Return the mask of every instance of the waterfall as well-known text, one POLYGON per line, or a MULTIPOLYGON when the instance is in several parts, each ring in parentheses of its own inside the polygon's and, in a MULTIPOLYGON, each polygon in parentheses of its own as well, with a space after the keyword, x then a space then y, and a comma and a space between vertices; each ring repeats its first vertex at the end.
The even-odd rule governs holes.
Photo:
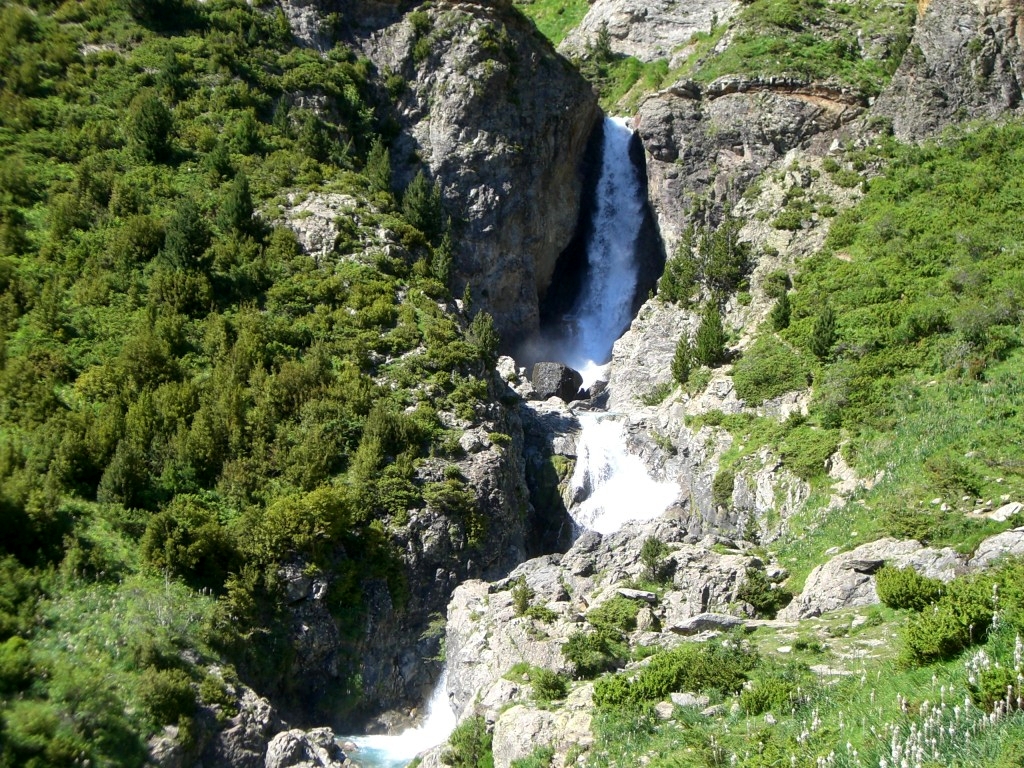
POLYGON ((446 741, 456 725, 456 716, 449 702, 447 690, 447 668, 438 680, 426 707, 426 714, 423 722, 398 734, 388 735, 369 735, 343 738, 342 741, 353 741, 359 750, 350 756, 363 768, 403 768, 419 754, 446 741))
POLYGON ((607 534, 618 530, 625 522, 650 520, 660 516, 676 499, 679 490, 675 483, 654 481, 640 457, 627 453, 625 428, 622 422, 612 414, 578 413, 582 428, 577 447, 577 461, 571 481, 574 498, 583 497, 583 501, 569 512, 579 527, 607 534))
MULTIPOLYGON (((572 329, 564 362, 582 373, 585 387, 604 377, 614 342, 627 330, 632 318, 632 304, 637 285, 639 265, 637 244, 646 204, 641 177, 628 152, 634 134, 624 119, 606 117, 601 171, 596 198, 592 232, 587 244, 588 274, 572 316, 572 329)), ((627 452, 624 424, 612 415, 579 413, 582 429, 578 444, 576 465, 571 482, 574 497, 583 500, 570 511, 577 526, 604 534, 616 531, 627 521, 656 519, 678 497, 677 485, 653 480, 640 458, 627 452)))
POLYGON ((646 204, 640 172, 629 157, 633 133, 623 118, 606 118, 603 127, 602 163, 595 200, 592 229, 587 245, 588 272, 576 303, 569 317, 570 333, 562 361, 582 373, 584 380, 583 387, 588 388, 604 375, 614 343, 630 324, 638 276, 636 250, 646 204))

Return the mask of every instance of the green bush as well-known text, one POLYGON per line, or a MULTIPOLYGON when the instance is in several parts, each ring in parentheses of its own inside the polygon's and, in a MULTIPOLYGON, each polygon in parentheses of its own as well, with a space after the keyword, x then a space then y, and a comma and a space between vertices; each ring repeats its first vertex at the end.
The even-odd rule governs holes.
POLYGON ((0 644, 0 695, 6 696, 14 693, 24 688, 31 682, 32 670, 31 650, 27 641, 20 637, 11 637, 0 644))
POLYGON ((549 746, 537 746, 529 756, 511 761, 511 768, 550 768, 555 756, 555 750, 549 746))
POLYGON ((805 389, 808 385, 808 373, 800 358, 789 346, 770 335, 762 335, 733 366, 732 376, 738 396, 750 405, 758 405, 767 400, 791 391, 805 389))
POLYGON ((712 499, 716 506, 730 507, 732 503, 735 484, 735 469, 730 466, 725 467, 720 467, 716 473, 712 482, 712 499))
POLYGON ((619 637, 598 631, 592 632, 577 631, 571 634, 561 649, 564 656, 574 667, 576 677, 586 679, 595 677, 603 672, 617 668, 624 663, 627 653, 627 648, 619 637))
POLYGON ((448 747, 442 754, 442 761, 453 768, 493 768, 492 736, 483 717, 475 716, 464 721, 456 727, 448 739, 448 747))
POLYGON ((640 553, 640 561, 644 567, 644 576, 654 582, 662 582, 665 577, 665 559, 669 551, 667 545, 656 537, 650 536, 645 539, 642 545, 640 553))
POLYGON ((189 677, 184 671, 176 669, 157 669, 150 667, 143 672, 133 693, 155 727, 180 723, 181 718, 193 715, 196 708, 196 700, 189 677))
POLYGON ((789 327, 792 311, 788 293, 784 290, 778 298, 769 313, 768 320, 773 330, 777 331, 781 331, 789 327))
POLYGON ((773 619, 778 611, 790 602, 793 596, 790 592, 777 586, 769 581, 765 572, 761 569, 747 568, 744 581, 737 590, 737 598, 746 602, 753 606, 758 615, 773 619))
POLYGON ((759 715, 769 711, 787 715, 796 705, 798 692, 796 682, 775 676, 756 679, 752 686, 743 690, 740 695, 739 704, 743 712, 748 715, 759 715))
POLYGON ((534 592, 527 584, 524 577, 520 577, 514 584, 512 591, 514 614, 518 617, 525 615, 530 607, 534 596, 534 592))
POLYGON ((550 670, 538 667, 531 670, 529 675, 534 698, 542 702, 548 702, 561 699, 566 696, 568 689, 567 681, 563 676, 550 670))
POLYGON ((837 450, 839 442, 839 431, 828 429, 816 429, 804 424, 791 430, 781 442, 780 451, 784 464, 800 478, 809 481, 826 473, 826 462, 837 450))
POLYGON ((639 602, 617 595, 595 608, 587 612, 586 617, 589 623, 596 628, 599 632, 603 631, 609 633, 633 631, 636 627, 636 618, 639 611, 639 602))
POLYGON ((942 596, 944 589, 941 581, 921 576, 912 566, 900 569, 888 565, 876 572, 876 591, 880 600, 887 606, 897 609, 906 609, 921 611, 938 600, 942 596))
POLYGON ((594 690, 594 703, 600 707, 634 706, 666 698, 671 692, 692 691, 713 691, 732 694, 740 689, 758 660, 755 655, 736 646, 713 642, 703 643, 689 643, 656 655, 630 679, 626 672, 599 679, 594 690))
POLYGON ((945 594, 929 608, 913 615, 902 631, 899 659, 905 666, 922 666, 955 657, 972 644, 983 642, 992 619, 994 608, 992 598, 994 581, 988 576, 958 578, 947 585, 945 594))

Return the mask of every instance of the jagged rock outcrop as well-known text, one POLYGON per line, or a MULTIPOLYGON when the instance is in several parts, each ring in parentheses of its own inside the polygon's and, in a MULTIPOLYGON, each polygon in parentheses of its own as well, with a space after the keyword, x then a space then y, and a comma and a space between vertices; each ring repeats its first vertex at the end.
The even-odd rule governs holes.
POLYGON ((453 286, 459 292, 469 282, 476 306, 490 311, 507 343, 537 330, 539 297, 547 290, 558 257, 575 232, 582 190, 582 160, 589 136, 601 117, 593 90, 507 0, 486 4, 443 2, 421 7, 418 26, 406 20, 379 29, 359 24, 358 14, 351 15, 353 37, 380 69, 403 77, 406 85, 395 101, 394 115, 402 131, 391 146, 400 176, 409 157, 418 157, 441 184, 445 205, 456 223, 453 286))
POLYGON ((560 51, 570 56, 583 54, 594 42, 602 27, 607 28, 612 50, 616 53, 648 61, 664 58, 673 59, 688 47, 694 34, 711 30, 714 25, 728 21, 740 5, 736 0, 714 0, 702 3, 694 3, 681 0, 650 0, 644 3, 637 3, 630 0, 594 0, 580 24, 571 30, 559 47, 560 51))
POLYGON ((449 675, 449 690, 455 710, 463 717, 476 712, 493 720, 502 708, 526 695, 519 685, 502 677, 520 661, 554 671, 571 672, 571 666, 561 652, 561 646, 571 633, 584 627, 585 611, 617 595, 626 582, 642 577, 645 569, 639 554, 646 538, 655 537, 668 545, 661 572, 671 574, 666 595, 651 608, 653 620, 637 630, 644 643, 674 644, 679 641, 667 628, 683 624, 688 618, 710 612, 725 613, 737 607, 737 590, 745 580, 747 568, 764 568, 762 561, 737 548, 723 553, 720 549, 741 546, 718 536, 700 540, 690 536, 678 520, 665 519, 644 524, 628 524, 620 531, 604 537, 594 532, 584 532, 564 555, 551 555, 526 561, 503 580, 490 584, 471 580, 457 587, 449 607, 446 641, 449 675), (530 591, 532 604, 551 611, 549 623, 516 613, 512 587, 521 580, 530 591))
POLYGON ((864 103, 855 92, 783 78, 757 79, 729 76, 705 86, 683 80, 643 101, 634 122, 647 153, 650 196, 669 255, 692 215, 699 210, 716 214, 725 202, 735 202, 748 185, 773 162, 822 133, 837 129, 863 112, 864 103))
POLYGON ((936 135, 951 124, 978 118, 997 118, 1011 112, 1021 113, 1024 84, 1024 8, 1011 0, 923 0, 919 5, 919 15, 910 45, 893 79, 878 98, 871 112, 892 118, 894 134, 902 140, 919 140, 936 135))

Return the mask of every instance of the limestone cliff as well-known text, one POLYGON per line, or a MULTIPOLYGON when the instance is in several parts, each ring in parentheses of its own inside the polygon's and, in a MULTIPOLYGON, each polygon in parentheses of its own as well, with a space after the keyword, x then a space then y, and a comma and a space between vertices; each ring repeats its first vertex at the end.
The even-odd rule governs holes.
POLYGON ((643 61, 652 61, 659 58, 670 58, 686 47, 695 33, 708 32, 715 24, 727 22, 740 5, 732 0, 714 0, 700 4, 675 0, 656 0, 642 4, 623 0, 594 0, 579 26, 573 29, 559 46, 559 50, 568 55, 582 55, 603 28, 607 29, 612 50, 616 53, 635 57, 643 61))

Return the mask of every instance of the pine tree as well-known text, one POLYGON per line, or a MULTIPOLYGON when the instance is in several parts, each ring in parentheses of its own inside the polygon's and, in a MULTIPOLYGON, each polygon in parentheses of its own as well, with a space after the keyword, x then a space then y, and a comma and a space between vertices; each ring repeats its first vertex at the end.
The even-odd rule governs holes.
POLYGON ((466 335, 467 341, 477 348, 481 360, 486 370, 492 370, 497 362, 500 338, 494 326, 493 316, 484 311, 477 313, 471 322, 466 335))
POLYGON ((449 228, 447 228, 442 236, 439 244, 433 249, 430 264, 431 274, 447 288, 449 282, 453 260, 453 246, 450 234, 449 228))
POLYGON ((154 92, 146 90, 136 95, 129 107, 126 130, 138 154, 142 159, 153 162, 160 162, 169 158, 171 153, 171 134, 173 127, 173 117, 161 99, 154 92))
POLYGON ((774 331, 780 331, 788 327, 791 319, 791 307, 787 292, 783 290, 769 314, 769 320, 774 331))
POLYGON ((441 231, 443 220, 443 210, 441 204, 441 193, 439 180, 432 187, 421 170, 409 184, 405 191, 402 201, 402 213, 408 222, 426 235, 429 240, 434 241, 441 231))
POLYGON ((370 183, 371 191, 391 194, 392 172, 389 150, 377 136, 372 144, 367 157, 364 169, 364 175, 370 183))
POLYGON ((725 334, 717 301, 711 300, 706 304, 695 339, 694 358, 699 364, 710 367, 714 367, 725 361, 725 334))
POLYGON ((163 255, 172 267, 179 269, 194 269, 201 266, 203 255, 209 245, 210 239, 209 229, 200 214, 198 207, 190 199, 185 198, 178 204, 167 225, 164 243, 163 255))
POLYGON ((693 365, 693 348, 687 336, 683 335, 678 341, 672 362, 671 369, 674 379, 680 384, 686 384, 689 378, 693 365))
POLYGON ((836 339, 835 314, 831 307, 825 303, 815 320, 809 344, 810 351, 820 360, 824 361, 831 355, 831 351, 836 339))
POLYGON ((239 173, 228 186, 227 195, 220 211, 219 223, 224 230, 229 230, 238 233, 246 233, 252 229, 254 208, 248 181, 245 173, 239 173))

